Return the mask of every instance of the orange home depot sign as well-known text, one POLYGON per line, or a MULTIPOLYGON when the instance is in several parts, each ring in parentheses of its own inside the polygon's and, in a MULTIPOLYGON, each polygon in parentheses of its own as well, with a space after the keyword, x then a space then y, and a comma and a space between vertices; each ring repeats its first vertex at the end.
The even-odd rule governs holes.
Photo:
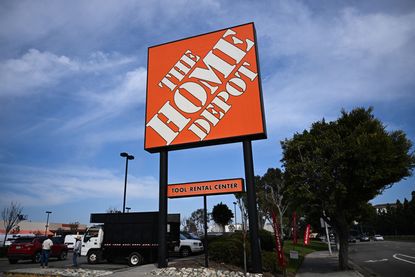
POLYGON ((168 186, 168 198, 173 198, 195 196, 207 195, 218 194, 223 194, 240 192, 244 191, 244 186, 243 179, 238 178, 236 179, 230 179, 211 181, 200 182, 177 184, 173 184, 168 186))
POLYGON ((250 23, 210 33, 148 48, 148 67, 145 135, 145 149, 150 152, 154 152, 230 142, 240 141, 244 139, 259 139, 266 138, 266 134, 256 48, 256 42, 254 24, 250 23))

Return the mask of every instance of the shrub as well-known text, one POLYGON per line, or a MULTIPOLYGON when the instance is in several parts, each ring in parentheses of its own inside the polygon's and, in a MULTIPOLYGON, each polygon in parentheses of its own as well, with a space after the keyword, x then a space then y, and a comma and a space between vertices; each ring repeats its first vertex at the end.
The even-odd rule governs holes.
MULTIPOLYGON (((227 237, 221 237, 214 240, 210 242, 209 247, 209 255, 211 259, 216 261, 234 265, 239 266, 243 266, 243 243, 241 234, 237 233, 227 237)), ((247 250, 249 249, 249 245, 247 243, 247 250)))
POLYGON ((260 243, 262 251, 273 251, 273 250, 275 247, 275 242, 274 235, 270 232, 266 230, 259 230, 260 243))
POLYGON ((264 272, 269 272, 274 273, 281 272, 281 271, 278 266, 277 261, 277 256, 275 252, 266 251, 262 251, 262 268, 264 272))

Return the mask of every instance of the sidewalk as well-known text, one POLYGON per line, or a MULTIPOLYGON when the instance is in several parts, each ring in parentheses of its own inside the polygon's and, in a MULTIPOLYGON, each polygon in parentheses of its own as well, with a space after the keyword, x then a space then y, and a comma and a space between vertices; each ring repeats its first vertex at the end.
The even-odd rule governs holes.
POLYGON ((362 277, 363 275, 355 270, 343 271, 338 271, 338 254, 334 252, 331 256, 328 251, 317 251, 306 255, 302 265, 296 275, 298 277, 308 277, 321 276, 344 277, 362 277))
MULTIPOLYGON (((97 270, 78 268, 42 268, 38 267, 34 268, 25 268, 5 271, 3 274, 0 271, 0 276, 28 276, 32 277, 37 276, 47 276, 51 277, 70 276, 77 276, 94 277, 98 276, 119 277, 151 277, 150 272, 158 268, 154 264, 148 264, 136 267, 131 267, 120 270, 114 272, 106 270, 97 270)), ((168 276, 162 275, 157 276, 164 277, 168 276)))

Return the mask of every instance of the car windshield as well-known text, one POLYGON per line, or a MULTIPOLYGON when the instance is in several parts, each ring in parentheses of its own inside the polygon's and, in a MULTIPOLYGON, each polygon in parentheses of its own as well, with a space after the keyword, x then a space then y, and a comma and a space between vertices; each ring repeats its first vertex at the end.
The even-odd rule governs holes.
POLYGON ((28 243, 32 242, 34 238, 32 237, 21 237, 17 238, 14 242, 15 243, 28 243))
POLYGON ((185 232, 181 232, 180 235, 180 239, 189 239, 200 240, 200 238, 195 235, 194 235, 190 233, 185 232))
POLYGON ((199 240, 201 239, 197 236, 192 234, 189 234, 189 237, 192 239, 199 240))

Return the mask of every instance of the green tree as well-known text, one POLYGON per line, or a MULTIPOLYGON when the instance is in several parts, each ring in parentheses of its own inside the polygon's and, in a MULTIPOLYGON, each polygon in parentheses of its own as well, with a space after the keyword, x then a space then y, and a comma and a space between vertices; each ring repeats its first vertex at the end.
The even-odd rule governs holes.
POLYGON ((373 116, 372 109, 356 108, 349 113, 341 111, 341 117, 334 121, 328 123, 324 120, 313 123, 310 130, 295 134, 293 138, 282 141, 283 155, 282 161, 285 168, 285 181, 289 184, 292 195, 298 203, 306 207, 305 211, 313 209, 325 212, 330 219, 326 218, 335 229, 338 235, 340 244, 339 255, 339 268, 343 270, 348 268, 348 237, 351 224, 360 214, 366 203, 394 183, 411 174, 411 171, 415 164, 415 156, 411 149, 412 144, 406 137, 403 131, 396 131, 388 132, 383 124, 373 116))
POLYGON ((217 224, 222 227, 223 233, 225 230, 225 225, 229 224, 229 223, 233 217, 234 216, 232 211, 230 210, 226 204, 224 204, 221 202, 213 207, 212 214, 212 218, 215 222, 217 224))

